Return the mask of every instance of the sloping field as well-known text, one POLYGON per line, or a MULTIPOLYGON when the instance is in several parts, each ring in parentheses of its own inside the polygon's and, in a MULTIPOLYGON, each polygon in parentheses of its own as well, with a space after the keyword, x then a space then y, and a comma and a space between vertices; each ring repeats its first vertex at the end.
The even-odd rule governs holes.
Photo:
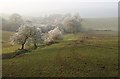
MULTIPOLYGON (((71 34, 65 35, 64 40, 52 45, 46 46, 40 46, 38 49, 34 50, 31 51, 24 54, 22 54, 10 59, 3 59, 3 77, 31 77, 29 76, 36 77, 50 77, 48 76, 55 77, 98 77, 114 77, 118 76, 118 51, 117 44, 118 40, 116 35, 107 34, 85 33, 81 33, 79 34, 75 34, 77 35, 71 34)), ((14 47, 18 48, 17 46, 14 47)), ((8 50, 6 53, 9 52, 8 50)))

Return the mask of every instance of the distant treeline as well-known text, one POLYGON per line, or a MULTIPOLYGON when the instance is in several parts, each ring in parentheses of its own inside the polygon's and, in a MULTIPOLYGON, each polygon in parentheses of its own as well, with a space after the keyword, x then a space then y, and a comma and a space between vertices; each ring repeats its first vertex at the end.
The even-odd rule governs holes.
MULTIPOLYGON (((20 15, 20 14, 15 13, 13 14, 8 17, 7 18, 7 19, 3 17, 1 18, 2 22, 2 30, 9 31, 15 31, 23 24, 27 21, 32 21, 32 23, 37 24, 35 25, 40 26, 44 25, 42 26, 47 25, 57 25, 57 26, 62 28, 63 27, 62 23, 63 25, 63 21, 66 17, 70 17, 73 15, 69 14, 62 15, 58 14, 55 14, 47 16, 33 17, 27 17, 27 18, 20 15)), ((79 14, 76 14, 75 16, 76 18, 79 17, 79 14)))
MULTIPOLYGON (((7 16, 7 20, 5 17, 2 17, 2 30, 9 31, 15 31, 23 24, 28 20, 31 21, 38 26, 43 26, 47 25, 48 26, 52 26, 57 25, 58 28, 59 26, 62 30, 64 26, 63 27, 63 22, 65 19, 65 17, 70 17, 73 15, 69 14, 64 14, 66 15, 58 14, 53 14, 48 16, 32 17, 25 17, 20 15, 20 14, 15 13, 13 14, 8 17, 7 16)), ((82 24, 75 24, 80 26, 79 30, 77 27, 78 31, 87 30, 93 30, 100 31, 100 29, 103 29, 104 31, 117 30, 118 26, 117 28, 118 24, 117 26, 118 22, 117 24, 117 18, 81 18, 79 15, 79 14, 74 15, 76 16, 76 18, 80 17, 82 22, 80 23, 82 24)), ((40 27, 43 29, 46 27, 40 27)), ((70 25, 69 23, 68 25, 70 25)), ((73 29, 72 27, 71 29, 73 29)), ((71 31, 70 29, 69 31, 71 31)))

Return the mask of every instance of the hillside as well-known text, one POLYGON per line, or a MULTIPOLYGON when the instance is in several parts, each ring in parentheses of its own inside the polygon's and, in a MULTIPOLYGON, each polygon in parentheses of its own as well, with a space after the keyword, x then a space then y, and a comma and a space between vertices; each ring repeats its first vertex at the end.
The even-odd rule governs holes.
MULTIPOLYGON (((32 50, 24 54, 19 55, 13 58, 7 59, 3 59, 3 67, 2 71, 3 77, 47 77, 91 77, 114 77, 118 76, 118 54, 117 41, 118 43, 117 36, 115 35, 107 34, 93 33, 95 34, 89 33, 80 33, 75 35, 73 34, 69 34, 64 36, 64 40, 58 43, 48 46, 41 46, 35 50, 32 50), (83 35, 91 36, 86 39, 87 40, 81 41, 83 35)), ((3 50, 7 49, 10 48, 2 53, 6 53, 6 54, 14 51, 18 49, 20 47, 18 46, 9 46, 7 47, 3 45, 3 50)), ((3 40, 7 40, 9 38, 4 37, 3 40)), ((4 32, 3 32, 5 34, 9 34, 4 32)))

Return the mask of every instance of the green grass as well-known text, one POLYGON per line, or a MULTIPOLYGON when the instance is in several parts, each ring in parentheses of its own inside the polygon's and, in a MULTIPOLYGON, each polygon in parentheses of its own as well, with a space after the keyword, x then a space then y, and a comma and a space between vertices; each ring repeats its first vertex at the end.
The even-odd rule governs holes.
MULTIPOLYGON (((64 36, 64 40, 63 40, 59 43, 54 44, 49 46, 41 46, 37 49, 25 54, 17 56, 17 57, 9 59, 3 59, 3 77, 46 77, 50 77, 48 76, 55 77, 109 77, 114 77, 118 76, 118 50, 117 45, 118 39, 117 41, 117 36, 113 35, 94 34, 90 34, 92 38, 93 35, 95 38, 86 39, 84 42, 80 42, 81 38, 82 35, 86 35, 87 34, 80 33, 80 34, 73 35, 75 34, 69 34, 64 36)), ((13 47, 9 46, 11 50, 17 49, 16 48, 12 49, 12 48, 13 47)), ((3 47, 4 50, 8 48, 7 47, 3 47)), ((8 54, 10 50, 6 50, 6 54, 8 51, 8 54)))
MULTIPOLYGON (((16 46, 12 46, 10 43, 9 38, 10 40, 10 36, 12 36, 13 32, 6 31, 2 31, 2 53, 9 53, 14 52, 14 50, 16 46)), ((17 46, 17 48, 18 48, 18 47, 17 46)))

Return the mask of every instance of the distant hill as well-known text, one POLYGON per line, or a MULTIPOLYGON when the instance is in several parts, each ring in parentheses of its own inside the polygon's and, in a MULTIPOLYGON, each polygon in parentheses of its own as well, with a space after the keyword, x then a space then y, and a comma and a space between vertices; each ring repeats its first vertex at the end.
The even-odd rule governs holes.
POLYGON ((115 18, 83 18, 83 23, 82 21, 83 27, 84 27, 88 29, 99 30, 110 30, 117 31, 118 29, 118 18, 117 17, 115 18))

